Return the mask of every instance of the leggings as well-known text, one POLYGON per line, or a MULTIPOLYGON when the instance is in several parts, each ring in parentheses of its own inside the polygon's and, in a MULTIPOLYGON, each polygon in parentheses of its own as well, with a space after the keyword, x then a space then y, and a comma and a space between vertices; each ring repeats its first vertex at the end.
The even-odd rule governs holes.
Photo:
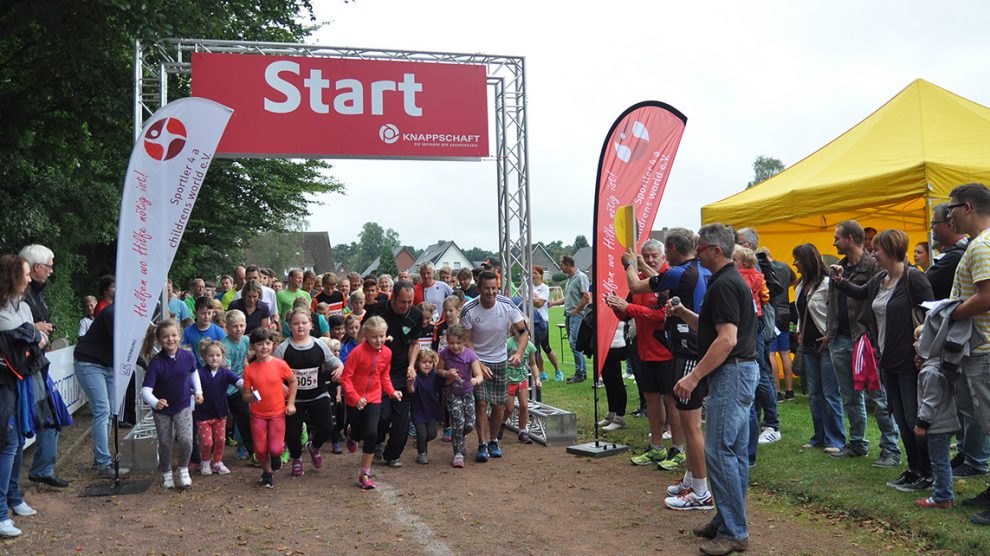
POLYGON ((455 455, 466 455, 465 437, 470 431, 476 419, 475 399, 474 401, 473 391, 461 396, 447 391, 446 396, 447 407, 452 429, 452 444, 455 455))
POLYGON ((416 435, 417 452, 420 454, 427 453, 427 448, 428 442, 435 439, 437 435, 438 421, 432 420, 428 422, 415 425, 416 435))
POLYGON ((381 404, 367 404, 363 410, 359 410, 353 406, 347 406, 347 420, 350 426, 349 438, 354 441, 361 441, 363 454, 373 454, 375 450, 378 440, 378 429, 381 404))
POLYGON ((608 402, 608 411, 613 412, 619 416, 624 416, 626 412, 627 400, 627 393, 622 377, 622 362, 626 357, 626 348, 610 348, 603 366, 602 375, 608 402))
POLYGON ((204 465, 215 464, 219 464, 222 460, 225 443, 226 429, 226 417, 221 418, 197 421, 199 441, 201 453, 201 460, 204 465))
POLYGON ((193 429, 192 418, 192 408, 188 407, 172 415, 156 411, 152 413, 158 438, 158 445, 159 471, 163 473, 171 472, 173 439, 178 443, 178 467, 183 468, 188 466, 192 450, 193 429))
POLYGON ((337 402, 332 400, 331 405, 333 416, 333 425, 331 429, 330 436, 331 441, 336 443, 341 441, 346 430, 346 418, 347 414, 346 410, 346 406, 343 401, 337 402))
POLYGON ((269 417, 265 417, 251 414, 250 423, 257 462, 265 462, 270 457, 280 457, 284 450, 285 434, 285 414, 269 417))
POLYGON ((333 418, 330 398, 325 397, 309 401, 301 402, 296 402, 297 413, 286 417, 286 432, 285 441, 288 448, 290 457, 294 459, 300 459, 302 452, 302 446, 301 439, 303 422, 306 424, 311 444, 314 448, 318 449, 329 439, 333 423, 333 418))
POLYGON ((247 453, 254 453, 254 446, 251 427, 251 417, 248 403, 243 400, 242 394, 239 391, 232 394, 227 397, 229 411, 239 433, 244 446, 247 453))

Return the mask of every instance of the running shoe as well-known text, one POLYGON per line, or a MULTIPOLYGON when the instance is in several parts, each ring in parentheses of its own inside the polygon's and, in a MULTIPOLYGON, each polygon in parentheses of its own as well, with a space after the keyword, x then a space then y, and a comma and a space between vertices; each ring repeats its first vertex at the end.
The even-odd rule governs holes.
POLYGON ((332 453, 337 454, 342 454, 343 452, 343 445, 342 443, 338 441, 339 442, 333 442, 332 445, 332 453))
POLYGON ((453 458, 452 463, 452 467, 457 468, 464 468, 464 456, 461 454, 456 454, 453 458))
POLYGON ((209 476, 213 473, 210 465, 203 465, 200 470, 201 475, 205 476, 209 476))
POLYGON ((562 370, 557 370, 555 374, 555 380, 556 382, 560 382, 564 381, 564 374, 562 370))
POLYGON ((519 433, 518 438, 519 443, 526 444, 532 444, 532 439, 527 431, 523 431, 519 433))
POLYGON ((162 473, 161 482, 162 487, 166 489, 174 489, 174 483, 173 474, 171 470, 166 472, 162 473))
POLYGON ((283 462, 284 464, 283 458, 289 453, 283 452, 282 456, 270 456, 271 467, 273 471, 277 471, 281 469, 283 462))
POLYGON ((494 440, 489 442, 488 447, 488 451, 491 458, 501 458, 503 454, 500 448, 498 441, 494 440))
POLYGON ((304 475, 304 470, 303 463, 301 458, 293 458, 291 461, 291 476, 298 477, 304 475))
POLYGON ((761 433, 758 438, 758 444, 771 444, 779 441, 782 437, 780 431, 772 427, 766 427, 761 433))
POLYGON ((691 490, 690 484, 685 483, 682 477, 682 479, 676 482, 675 484, 668 486, 666 491, 669 496, 678 496, 682 495, 686 492, 691 490))
POLYGON ((226 439, 226 445, 228 446, 235 447, 239 445, 238 441, 232 436, 227 436, 226 439))
POLYGON ((220 475, 227 475, 232 472, 221 462, 218 463, 212 465, 212 469, 213 473, 220 475))
POLYGON ((548 380, 548 376, 546 372, 541 372, 539 376, 540 376, 540 378, 541 382, 546 381, 548 380))
POLYGON ((273 477, 273 473, 262 472, 261 477, 261 486, 267 488, 273 488, 274 484, 273 477))
POLYGON ((188 468, 184 467, 180 467, 178 470, 178 474, 179 478, 178 483, 179 488, 183 489, 190 487, 192 483, 188 468))
POLYGON ((257 457, 255 454, 251 454, 247 459, 246 461, 247 465, 251 467, 260 468, 261 466, 260 462, 258 462, 257 457))
POLYGON ((396 458, 397 459, 386 461, 387 466, 393 468, 399 468, 403 465, 400 459, 396 458))
POLYGON ((376 486, 368 473, 362 473, 359 478, 359 485, 361 489, 366 490, 371 490, 376 488, 376 486))
POLYGON ((692 510, 710 510, 714 508, 713 498, 709 492, 702 496, 699 496, 690 489, 680 496, 672 496, 665 499, 664 503, 669 509, 681 511, 692 510))
POLYGON ((323 457, 319 449, 314 448, 311 442, 306 444, 306 448, 311 458, 312 463, 314 468, 318 469, 322 468, 323 464, 323 457))
POLYGON ((237 460, 246 460, 248 456, 247 449, 243 446, 238 446, 235 456, 237 460))
POLYGON ((410 424, 409 427, 408 435, 414 438, 417 436, 416 430, 414 424, 410 424))
POLYGON ((667 451, 665 448, 657 449, 651 447, 649 450, 638 456, 630 458, 631 463, 635 465, 646 465, 657 464, 667 458, 667 451))
POLYGON ((357 450, 358 446, 357 442, 354 441, 350 439, 348 439, 346 443, 347 449, 349 453, 355 453, 357 450))
POLYGON ((450 427, 444 427, 443 432, 441 440, 444 442, 452 442, 452 428, 450 427))
POLYGON ((488 446, 484 444, 479 444, 477 452, 475 459, 475 461, 480 463, 484 463, 488 462, 489 458, 488 446))
POLYGON ((930 497, 917 499, 915 504, 922 508, 930 509, 934 508, 941 509, 951 509, 954 505, 954 500, 937 501, 930 497))
POLYGON ((416 460, 417 463, 422 464, 428 464, 428 454, 425 452, 418 454, 416 460))
POLYGON ((668 453, 668 457, 657 464, 658 468, 669 471, 675 469, 686 462, 686 454, 672 447, 668 453))

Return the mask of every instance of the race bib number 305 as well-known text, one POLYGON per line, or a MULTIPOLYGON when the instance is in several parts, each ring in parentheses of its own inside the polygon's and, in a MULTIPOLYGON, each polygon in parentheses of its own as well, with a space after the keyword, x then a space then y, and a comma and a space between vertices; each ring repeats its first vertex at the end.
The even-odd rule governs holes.
POLYGON ((297 380, 299 390, 311 390, 315 389, 319 386, 318 381, 319 368, 295 369, 293 370, 297 380))

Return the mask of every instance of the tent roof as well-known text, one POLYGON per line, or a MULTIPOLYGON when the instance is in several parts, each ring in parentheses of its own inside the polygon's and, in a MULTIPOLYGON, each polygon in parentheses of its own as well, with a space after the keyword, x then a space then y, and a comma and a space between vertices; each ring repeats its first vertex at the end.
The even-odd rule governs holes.
POLYGON ((852 217, 877 228, 898 227, 917 233, 927 227, 926 199, 947 199, 952 188, 962 183, 977 181, 990 185, 990 109, 959 96, 919 78, 857 125, 809 156, 772 178, 747 190, 702 208, 703 223, 721 222, 737 226, 755 226, 763 233, 768 224, 776 224, 766 229, 782 236, 803 232, 830 235, 835 224, 852 217))

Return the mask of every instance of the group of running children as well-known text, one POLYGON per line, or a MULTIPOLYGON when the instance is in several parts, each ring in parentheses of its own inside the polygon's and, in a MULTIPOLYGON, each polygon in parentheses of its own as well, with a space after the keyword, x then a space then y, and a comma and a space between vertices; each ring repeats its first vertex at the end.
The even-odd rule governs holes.
MULTIPOLYGON (((324 316, 303 303, 301 297, 284 319, 290 334, 286 340, 268 328, 259 327, 246 334, 246 314, 236 309, 223 312, 206 296, 196 299, 195 321, 184 328, 170 318, 149 329, 142 351, 148 365, 141 395, 152 410, 157 433, 161 485, 166 489, 191 487, 190 462, 198 435, 201 475, 230 474, 223 462, 229 410, 246 449, 262 469, 261 486, 273 488, 275 472, 281 468, 287 446, 292 477, 304 474, 302 451, 305 447, 314 468, 323 467, 322 446, 330 440, 333 453, 357 452, 359 442, 363 444, 358 483, 362 489, 375 489, 370 469, 377 446, 382 397, 401 400, 403 392, 394 388, 389 373, 392 354, 385 320, 376 316, 362 319, 363 314, 328 315, 329 336, 317 335, 324 316), (173 474, 172 462, 177 461, 177 483, 173 474), (178 453, 173 461, 173 439, 178 453)), ((416 441, 418 464, 428 464, 428 446, 443 425, 443 440, 453 443, 453 468, 464 467, 467 435, 475 424, 474 388, 484 381, 478 357, 468 344, 466 330, 457 323, 462 299, 453 295, 443 301, 441 318, 434 324, 435 305, 425 303, 419 306, 424 315, 424 332, 414 370, 409 372, 406 385, 416 441)), ((529 376, 540 385, 532 342, 520 367, 509 370, 511 416, 513 399, 520 401, 519 442, 531 443, 526 429, 529 376)), ((507 350, 514 352, 518 345, 514 337, 507 339, 507 350)))

